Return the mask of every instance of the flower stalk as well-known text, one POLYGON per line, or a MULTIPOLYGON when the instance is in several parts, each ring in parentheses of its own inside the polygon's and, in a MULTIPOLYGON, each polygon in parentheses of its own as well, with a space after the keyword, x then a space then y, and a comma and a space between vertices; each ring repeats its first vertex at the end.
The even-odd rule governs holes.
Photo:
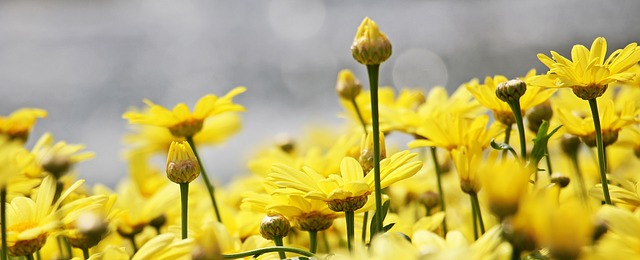
POLYGON ((346 223, 347 233, 347 242, 348 250, 351 251, 352 249, 352 244, 354 240, 355 220, 355 215, 353 211, 344 211, 346 223))
MULTIPOLYGON (((443 236, 447 237, 446 236, 447 232, 446 217, 446 210, 444 198, 444 194, 442 186, 441 176, 442 172, 437 157, 437 148, 435 147, 431 147, 432 161, 433 159, 435 171, 437 179, 438 190, 440 202, 441 210, 445 213, 445 217, 443 220, 442 224, 443 236)), ((427 209, 427 214, 429 213, 428 210, 430 209, 427 209)))
POLYGON ((482 235, 485 233, 485 229, 482 215, 477 193, 474 192, 469 194, 471 199, 472 207, 473 211, 477 217, 478 218, 473 218, 478 222, 480 230, 480 235, 482 235))
POLYGON ((372 121, 372 128, 374 152, 373 157, 374 180, 375 186, 375 200, 377 221, 376 222, 375 232, 372 231, 373 235, 383 232, 383 222, 381 181, 380 170, 380 138, 379 123, 378 100, 378 82, 379 64, 366 65, 368 73, 370 86, 372 121))
POLYGON ((215 197, 215 191, 214 187, 211 183, 209 178, 204 167, 197 151, 197 149, 193 140, 193 136, 187 136, 186 139, 190 146, 191 146, 199 164, 200 172, 201 173, 211 201, 218 222, 222 223, 222 221, 217 204, 215 197))
POLYGON ((596 143, 598 155, 599 166, 599 170, 601 181, 605 202, 605 204, 612 205, 610 196, 608 186, 606 175, 606 161, 603 140, 598 110, 597 103, 595 98, 588 100, 591 109, 594 126, 595 130, 596 138, 596 143))
POLYGON ((189 187, 189 183, 180 183, 179 186, 180 186, 181 204, 181 219, 182 229, 181 236, 182 234, 182 239, 186 239, 188 236, 188 199, 189 187))
POLYGON ((294 253, 308 257, 313 257, 316 255, 314 254, 298 248, 290 247, 278 246, 273 247, 266 247, 252 250, 244 252, 233 254, 224 254, 223 257, 225 259, 235 259, 249 257, 251 256, 255 258, 263 254, 273 252, 289 252, 294 253))
POLYGON ((309 231, 308 231, 310 242, 309 249, 310 247, 310 252, 315 254, 317 250, 317 232, 319 231, 311 230, 309 231))
POLYGON ((6 220, 6 203, 7 193, 6 186, 1 188, 0 189, 0 207, 1 207, 0 211, 1 217, 0 215, 2 238, 2 252, 1 257, 2 255, 2 260, 7 260, 8 258, 8 250, 6 234, 6 227, 7 229, 6 220))

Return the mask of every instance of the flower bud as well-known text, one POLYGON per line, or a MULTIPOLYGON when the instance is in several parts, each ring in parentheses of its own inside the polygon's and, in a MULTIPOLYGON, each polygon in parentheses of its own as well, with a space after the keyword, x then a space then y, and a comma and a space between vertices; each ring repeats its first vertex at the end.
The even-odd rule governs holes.
POLYGON ((187 141, 178 142, 174 141, 170 147, 168 155, 166 169, 166 173, 169 180, 176 183, 189 183, 196 179, 199 176, 200 172, 198 161, 192 149, 187 141))
POLYGON ((392 53, 392 48, 391 44, 384 33, 381 32, 375 22, 366 17, 359 26, 351 48, 352 54, 355 60, 364 65, 375 65, 380 64, 388 59, 392 53))
POLYGON ((424 205, 426 207, 430 209, 434 208, 440 204, 440 195, 437 193, 432 191, 429 191, 422 193, 419 198, 420 203, 424 205))
POLYGON ((551 183, 555 183, 559 185, 562 189, 563 188, 569 185, 570 181, 570 179, 569 177, 559 173, 554 173, 550 176, 551 180, 550 179, 551 183))
POLYGON ((340 97, 346 100, 352 100, 360 94, 363 88, 360 82, 350 70, 344 69, 339 72, 336 85, 336 91, 340 97))
POLYGON ((519 101, 519 98, 525 94, 526 90, 526 83, 519 79, 513 79, 506 82, 499 83, 496 88, 495 92, 497 97, 501 100, 505 102, 515 102, 519 101))
POLYGON ((561 139, 561 148, 563 152, 567 155, 571 156, 575 155, 580 147, 581 143, 579 138, 575 136, 571 135, 564 135, 561 139))
POLYGON ((282 215, 278 214, 270 214, 263 218, 260 227, 260 232, 262 236, 266 239, 270 240, 274 240, 279 237, 280 238, 285 237, 288 235, 290 228, 290 223, 288 219, 282 215))
POLYGON ((546 101, 533 107, 527 116, 528 128, 532 131, 537 133, 539 128, 543 121, 549 121, 553 115, 553 111, 550 102, 546 101))
MULTIPOLYGON (((364 174, 368 173, 373 167, 374 152, 373 139, 373 133, 366 133, 362 138, 360 154, 359 158, 359 162, 363 168, 364 174)), ((386 159, 386 147, 383 133, 379 133, 380 139, 380 160, 386 159)))
POLYGON ((79 216, 75 223, 75 227, 78 229, 79 233, 76 237, 66 237, 71 245, 76 248, 87 249, 92 247, 96 245, 107 235, 109 231, 108 227, 108 223, 102 215, 96 214, 92 212, 86 212, 79 216))
POLYGON ((278 134, 275 138, 275 142, 277 146, 278 147, 283 151, 288 154, 292 154, 295 150, 295 140, 285 133, 280 133, 282 134, 278 134))

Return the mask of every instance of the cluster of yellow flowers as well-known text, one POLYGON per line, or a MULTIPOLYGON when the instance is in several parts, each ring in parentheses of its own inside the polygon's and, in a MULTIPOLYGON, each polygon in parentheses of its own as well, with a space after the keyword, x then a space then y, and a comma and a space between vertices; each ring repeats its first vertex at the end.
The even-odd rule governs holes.
POLYGON ((367 17, 359 27, 351 49, 354 59, 367 67, 370 88, 368 92, 349 69, 338 73, 336 88, 347 123, 344 129, 332 131, 320 129, 301 139, 284 138, 258 152, 248 163, 250 174, 239 176, 226 186, 214 187, 198 153, 200 146, 222 143, 240 130, 243 107, 232 100, 247 89, 239 86, 221 97, 212 94, 202 97, 192 109, 180 102, 171 110, 145 99, 146 107, 125 112, 123 117, 132 124, 132 132, 126 135, 128 176, 113 190, 100 184, 90 188, 77 178, 73 166, 94 156, 81 145, 55 142, 50 132, 43 135, 29 151, 25 145, 38 118, 46 118, 47 110, 24 108, 0 118, 0 221, 2 225, 2 259, 211 259, 303 257, 317 259, 631 259, 640 257, 640 174, 640 47, 634 42, 607 55, 607 41, 600 36, 590 46, 574 45, 570 60, 553 51, 550 57, 540 53, 537 58, 550 69, 541 75, 532 69, 514 80, 498 74, 468 81, 451 93, 439 85, 428 90, 378 87, 378 67, 392 55, 391 43, 374 22, 367 17), (408 143, 385 144, 395 134, 414 138, 408 143), (157 169, 153 157, 166 157, 166 166, 157 169))

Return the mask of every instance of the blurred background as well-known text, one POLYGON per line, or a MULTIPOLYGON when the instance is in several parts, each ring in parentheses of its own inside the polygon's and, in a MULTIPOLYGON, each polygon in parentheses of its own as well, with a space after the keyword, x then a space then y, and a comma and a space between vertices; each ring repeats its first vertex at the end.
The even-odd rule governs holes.
POLYGON ((39 107, 49 111, 49 117, 38 121, 30 145, 45 131, 52 132, 57 140, 84 144, 97 154, 96 158, 80 164, 77 170, 90 183, 102 182, 113 187, 126 173, 126 164, 121 158, 123 134, 128 130, 127 122, 120 117, 130 106, 142 107, 143 97, 170 108, 180 101, 192 106, 200 97, 208 93, 223 95, 235 86, 245 85, 249 91, 233 99, 247 108, 243 116, 244 129, 222 146, 204 148, 202 152, 209 174, 222 183, 247 172, 246 163, 257 149, 273 142, 275 134, 285 132, 298 136, 312 124, 340 124, 344 121, 337 116, 341 109, 334 89, 338 70, 349 68, 366 84, 366 68, 352 59, 350 49, 357 27, 365 16, 370 16, 393 43, 393 56, 381 66, 380 85, 429 89, 438 84, 453 89, 472 78, 498 74, 514 77, 523 75, 531 68, 546 71, 535 55, 555 50, 567 57, 573 44, 590 45, 596 36, 606 36, 610 52, 640 39, 640 0, 607 1, 595 0, 465 1, 323 1, 319 0, 183 1, 157 0, 135 1, 102 0, 12 1, 0 1, 0 114, 7 115, 20 107, 39 107))

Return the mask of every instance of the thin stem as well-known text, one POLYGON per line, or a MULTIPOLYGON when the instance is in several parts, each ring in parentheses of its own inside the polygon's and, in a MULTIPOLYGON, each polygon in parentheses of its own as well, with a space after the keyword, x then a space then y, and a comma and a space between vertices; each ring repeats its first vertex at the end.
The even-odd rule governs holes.
POLYGON ((577 185, 582 198, 582 199, 586 201, 588 197, 585 182, 581 172, 579 163, 578 158, 578 154, 576 153, 571 155, 570 154, 572 164, 576 175, 577 177, 578 183, 577 185))
POLYGON ((443 191, 441 178, 442 172, 437 156, 437 148, 435 147, 431 147, 432 160, 433 160, 436 175, 437 179, 438 190, 440 202, 441 210, 445 213, 445 217, 443 220, 442 224, 443 236, 445 236, 445 238, 448 231, 447 229, 446 218, 446 212, 445 201, 444 199, 445 195, 443 191))
POLYGON ((470 194, 472 202, 472 206, 475 208, 475 212, 477 216, 477 220, 479 224, 480 230, 480 235, 482 235, 485 233, 485 229, 483 219, 479 202, 477 195, 478 194, 474 192, 470 194))
POLYGON ((431 208, 427 206, 425 206, 426 213, 425 216, 428 217, 431 215, 431 208))
POLYGON ((351 99, 351 102, 357 115, 360 122, 363 128, 364 133, 367 134, 367 125, 363 117, 356 101, 354 96, 354 98, 351 99))
POLYGON ((202 162, 201 158, 200 158, 198 153, 192 136, 188 136, 190 137, 186 137, 187 142, 188 142, 192 149, 196 157, 197 158, 201 173, 208 191, 215 213, 218 222, 222 223, 222 222, 215 197, 214 187, 211 183, 202 162))
POLYGON ((310 242, 309 249, 310 247, 310 252, 315 254, 316 253, 317 245, 317 232, 319 231, 308 231, 309 235, 310 242))
POLYGON ((234 259, 248 257, 252 256, 255 258, 263 254, 273 252, 289 252, 294 253, 308 257, 314 257, 314 254, 303 250, 298 248, 290 247, 278 246, 273 247, 266 247, 252 250, 244 252, 233 254, 223 254, 223 259, 234 259))
POLYGON ((324 246, 325 252, 326 253, 330 253, 331 250, 327 236, 327 232, 325 231, 323 232, 322 233, 322 238, 324 246))
POLYGON ((524 160, 528 159, 527 158, 527 151, 526 146, 525 131, 522 115, 519 99, 515 102, 508 102, 511 108, 515 118, 518 129, 521 152, 521 158, 524 160))
POLYGON ((352 243, 354 239, 355 218, 354 215, 355 215, 353 211, 345 211, 345 216, 347 232, 347 240, 348 250, 351 251, 352 247, 352 243))
POLYGON ((551 175, 553 171, 552 170, 551 160, 549 154, 548 147, 545 147, 545 152, 546 162, 547 166, 548 174, 551 175))
POLYGON ((34 260, 34 258, 32 254, 27 254, 26 256, 25 254, 25 258, 28 260, 34 260))
POLYGON ((6 186, 5 186, 0 189, 0 215, 2 238, 2 260, 7 260, 8 258, 8 250, 6 234, 6 207, 7 193, 6 186))
POLYGON ((182 220, 181 225, 182 223, 182 239, 186 239, 188 236, 188 199, 189 187, 189 183, 180 183, 179 186, 180 186, 181 198, 181 214, 182 220))
POLYGON ((368 222, 368 218, 369 212, 367 211, 368 212, 364 212, 363 221, 362 230, 361 239, 364 244, 366 241, 367 228, 368 222))
POLYGON ((138 247, 135 241, 135 235, 132 235, 128 237, 132 245, 134 254, 137 253, 138 249, 138 247))
POLYGON ((372 129, 374 152, 373 164, 374 173, 375 195, 376 214, 377 219, 376 223, 375 232, 373 235, 383 232, 383 225, 382 198, 381 184, 380 167, 380 135, 379 126, 378 103, 378 83, 379 63, 374 65, 367 65, 370 87, 372 122, 372 129))
POLYGON ((471 205, 472 215, 473 231, 474 237, 474 241, 478 239, 478 235, 477 220, 476 208, 475 207, 472 198, 470 201, 471 205))
MULTIPOLYGON (((283 240, 281 236, 275 236, 274 239, 274 241, 277 247, 283 247, 283 240)), ((286 256, 284 251, 278 251, 278 252, 280 259, 286 259, 286 256)))
POLYGON ((82 248, 83 254, 84 259, 88 259, 90 257, 89 250, 88 248, 82 248))
MULTIPOLYGON (((509 144, 511 132, 512 130, 512 124, 510 124, 506 126, 505 133, 504 143, 507 144, 509 144)), ((508 150, 503 150, 501 160, 503 161, 505 160, 508 153, 508 150)))
POLYGON ((598 152, 599 166, 600 175, 602 187, 604 195, 605 203, 611 205, 612 204, 609 192, 608 185, 606 177, 606 164, 604 147, 600 122, 596 98, 588 100, 591 109, 595 131, 596 137, 596 143, 598 152))

